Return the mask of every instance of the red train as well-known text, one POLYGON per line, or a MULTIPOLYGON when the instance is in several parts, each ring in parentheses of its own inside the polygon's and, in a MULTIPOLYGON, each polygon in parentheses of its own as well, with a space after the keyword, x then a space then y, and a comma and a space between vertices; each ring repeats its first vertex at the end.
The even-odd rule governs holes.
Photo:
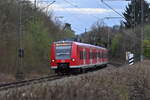
POLYGON ((108 62, 108 58, 107 56, 108 50, 105 48, 88 44, 76 42, 70 41, 58 41, 60 42, 55 42, 52 44, 51 51, 51 58, 50 56, 51 62, 50 60, 51 69, 54 69, 56 73, 66 73, 74 71, 83 71, 84 69, 96 67, 101 67, 101 65, 105 65, 106 66, 108 62))

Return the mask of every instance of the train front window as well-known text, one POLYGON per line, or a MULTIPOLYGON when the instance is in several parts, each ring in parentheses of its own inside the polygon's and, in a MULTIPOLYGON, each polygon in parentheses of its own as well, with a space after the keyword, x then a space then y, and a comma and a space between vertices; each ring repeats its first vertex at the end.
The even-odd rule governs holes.
POLYGON ((64 46, 56 46, 56 59, 70 59, 71 57, 70 58, 71 54, 71 45, 68 45, 64 46))

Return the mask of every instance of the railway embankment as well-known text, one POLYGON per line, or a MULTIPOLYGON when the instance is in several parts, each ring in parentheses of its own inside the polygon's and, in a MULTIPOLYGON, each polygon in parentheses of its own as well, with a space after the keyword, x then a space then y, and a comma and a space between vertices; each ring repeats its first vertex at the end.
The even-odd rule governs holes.
POLYGON ((3 100, 55 100, 133 100, 149 100, 150 98, 150 69, 149 64, 150 66, 150 60, 145 60, 144 62, 135 64, 135 65, 130 66, 116 67, 109 65, 108 67, 101 69, 97 71, 87 73, 75 76, 71 76, 67 77, 57 80, 49 82, 45 82, 40 84, 32 85, 26 87, 13 89, 9 91, 10 90, 8 90, 4 92, 0 92, 0 99, 3 100))

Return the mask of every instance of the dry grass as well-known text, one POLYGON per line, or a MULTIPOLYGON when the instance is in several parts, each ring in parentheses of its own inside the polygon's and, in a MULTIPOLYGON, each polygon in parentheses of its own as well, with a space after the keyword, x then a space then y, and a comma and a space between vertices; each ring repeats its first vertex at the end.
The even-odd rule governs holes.
POLYGON ((11 82, 15 81, 15 77, 12 76, 12 75, 0 73, 0 84, 11 82))
MULTIPOLYGON (((8 83, 18 81, 17 79, 16 81, 16 74, 12 74, 0 73, 0 84, 8 83)), ((54 74, 54 72, 50 71, 48 73, 48 71, 44 74, 45 73, 40 73, 34 72, 27 74, 25 74, 25 79, 27 80, 28 79, 39 78, 43 76, 49 75, 50 74, 54 74)))
POLYGON ((145 61, 144 64, 138 64, 131 66, 116 68, 108 68, 95 72, 77 76, 63 79, 55 82, 51 82, 46 84, 35 85, 28 87, 9 91, 0 94, 0 100, 150 100, 150 95, 149 97, 150 91, 150 71, 149 64, 150 66, 150 61, 145 61))

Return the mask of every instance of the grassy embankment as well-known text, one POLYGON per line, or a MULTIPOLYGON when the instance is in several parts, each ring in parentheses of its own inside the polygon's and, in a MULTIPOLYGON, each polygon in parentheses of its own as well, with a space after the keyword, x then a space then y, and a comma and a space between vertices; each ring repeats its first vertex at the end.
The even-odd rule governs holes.
POLYGON ((144 61, 143 65, 139 63, 132 66, 129 66, 117 68, 109 68, 103 69, 93 73, 88 73, 84 75, 81 75, 69 78, 63 79, 62 80, 46 84, 38 85, 40 86, 34 85, 25 89, 17 89, 12 92, 13 91, 10 91, 4 95, 4 96, 0 95, 0 99, 7 100, 150 100, 150 76, 150 71, 149 64, 150 66, 150 61, 144 61))

